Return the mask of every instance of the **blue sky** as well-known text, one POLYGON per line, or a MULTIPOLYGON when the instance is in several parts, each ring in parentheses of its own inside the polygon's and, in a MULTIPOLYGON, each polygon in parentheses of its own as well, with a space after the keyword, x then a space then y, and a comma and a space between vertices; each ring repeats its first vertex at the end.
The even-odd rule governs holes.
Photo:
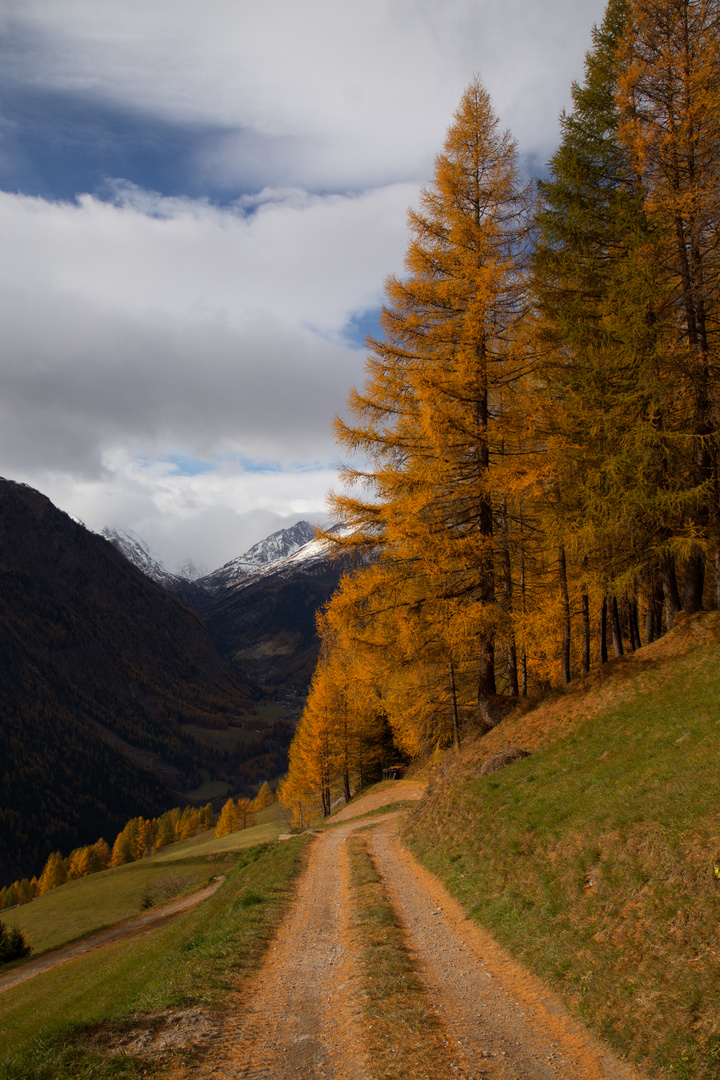
POLYGON ((214 568, 268 533, 303 517, 320 521, 337 457, 330 426, 351 385, 363 380, 363 335, 376 331, 384 277, 402 271, 406 211, 427 179, 464 86, 479 71, 503 122, 515 134, 526 171, 539 172, 557 144, 559 111, 569 104, 570 80, 582 77, 583 56, 604 6, 591 0, 364 0, 205 0, 3 0, 0 7, 0 301, 4 349, 0 358, 0 474, 32 484, 95 529, 108 525, 132 529, 146 538, 171 568, 188 558, 214 568))

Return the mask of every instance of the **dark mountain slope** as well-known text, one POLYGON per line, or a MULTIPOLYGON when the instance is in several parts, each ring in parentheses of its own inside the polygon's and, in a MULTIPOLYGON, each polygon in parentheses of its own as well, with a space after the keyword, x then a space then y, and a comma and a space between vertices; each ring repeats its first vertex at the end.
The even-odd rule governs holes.
POLYGON ((218 657, 198 615, 142 574, 105 540, 83 528, 32 488, 0 479, 0 877, 7 880, 36 871, 51 850, 110 837, 131 815, 155 813, 178 802, 178 793, 193 786, 198 754, 180 736, 178 722, 222 727, 251 699, 250 685, 218 657))
POLYGON ((347 560, 329 559, 325 546, 313 540, 288 557, 270 565, 266 570, 219 592, 215 597, 213 606, 203 613, 208 630, 221 655, 236 662, 250 677, 268 685, 288 684, 306 688, 316 664, 319 648, 315 622, 316 614, 336 589, 341 576, 349 567, 347 560))

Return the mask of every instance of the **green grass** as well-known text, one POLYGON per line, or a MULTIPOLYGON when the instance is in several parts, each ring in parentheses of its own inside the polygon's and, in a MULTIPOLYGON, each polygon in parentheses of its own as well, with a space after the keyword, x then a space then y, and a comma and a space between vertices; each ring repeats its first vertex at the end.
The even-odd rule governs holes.
POLYGON ((212 830, 185 841, 169 846, 151 858, 156 864, 163 864, 185 859, 189 856, 213 856, 228 852, 236 852, 255 845, 276 840, 281 829, 275 822, 268 822, 216 838, 212 830))
MULTIPOLYGON (((30 941, 35 956, 139 914, 142 910, 145 894, 168 878, 168 871, 160 870, 157 859, 148 859, 72 881, 6 914, 7 925, 17 925, 30 941)), ((232 865, 232 859, 227 857, 223 863, 180 859, 174 869, 174 876, 178 884, 176 894, 201 886, 232 865)))
POLYGON ((193 790, 187 793, 187 797, 192 799, 197 802, 203 804, 219 796, 226 796, 231 789, 231 785, 222 781, 216 780, 205 780, 202 784, 193 790))
POLYGON ((10 926, 17 925, 29 939, 35 956, 139 914, 146 904, 145 897, 149 893, 154 902, 162 902, 174 895, 200 887, 233 866, 237 853, 260 844, 272 843, 287 826, 289 815, 280 804, 275 803, 256 814, 257 825, 216 839, 212 830, 171 845, 151 857, 69 882, 27 904, 4 913, 3 921, 10 926))
POLYGON ((137 1059, 118 1060, 90 1049, 81 1035, 88 1026, 114 1022, 121 1018, 163 1009, 196 1006, 210 1010, 220 1007, 229 987, 240 985, 256 967, 293 893, 293 881, 303 862, 304 837, 274 845, 253 848, 239 854, 235 868, 217 893, 172 923, 82 957, 0 994, 0 1080, 41 1080, 146 1075, 151 1066, 137 1059))
POLYGON ((670 660, 655 672, 644 670, 636 695, 604 708, 576 727, 573 734, 500 772, 480 778, 466 760, 409 821, 406 837, 412 849, 501 943, 560 991, 574 1010, 623 1053, 665 1075, 700 1080, 720 1077, 720 951, 716 942, 720 917, 720 880, 713 869, 720 861, 720 643, 708 640, 701 648, 670 660))

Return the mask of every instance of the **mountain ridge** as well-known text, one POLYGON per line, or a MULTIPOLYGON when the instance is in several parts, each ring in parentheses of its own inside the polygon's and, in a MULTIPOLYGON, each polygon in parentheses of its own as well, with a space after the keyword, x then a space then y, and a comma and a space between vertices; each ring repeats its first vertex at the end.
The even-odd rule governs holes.
POLYGON ((235 770, 235 765, 182 735, 179 723, 210 727, 248 724, 238 717, 250 706, 257 690, 235 668, 219 658, 199 614, 131 564, 109 541, 78 524, 35 489, 0 478, 0 703, 4 756, 0 788, 0 877, 11 880, 36 871, 53 849, 67 850, 117 830, 133 815, 153 816, 178 803, 178 797, 197 785, 198 768, 235 770))
MULTIPOLYGON (((134 542, 122 545, 122 530, 115 530, 113 541, 125 556, 169 592, 191 604, 201 616, 220 655, 254 680, 271 687, 289 685, 303 691, 309 683, 317 659, 319 644, 316 633, 316 612, 327 602, 351 560, 329 558, 329 545, 316 537, 316 528, 302 519, 291 527, 274 532, 216 570, 193 581, 170 574, 153 557, 144 541, 128 530, 124 533, 134 542)), ((333 531, 344 530, 344 526, 336 525, 333 531)))
POLYGON ((291 556, 302 547, 315 538, 316 528, 310 523, 302 519, 291 527, 278 530, 255 544, 245 552, 208 574, 196 580, 194 584, 214 595, 232 588, 255 573, 291 556))

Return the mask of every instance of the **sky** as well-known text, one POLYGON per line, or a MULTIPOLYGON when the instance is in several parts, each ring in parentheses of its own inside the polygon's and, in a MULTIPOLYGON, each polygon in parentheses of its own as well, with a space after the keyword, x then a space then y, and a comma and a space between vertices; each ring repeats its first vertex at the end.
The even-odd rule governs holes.
POLYGON ((134 530, 172 570, 187 559, 212 570, 271 532, 303 518, 320 523, 341 455, 332 438, 332 417, 343 412, 349 388, 363 383, 364 334, 376 331, 386 275, 401 272, 407 243, 406 214, 427 182, 464 88, 477 73, 489 91, 501 122, 517 139, 521 165, 528 176, 541 175, 559 137, 558 116, 570 103, 571 82, 583 78, 583 60, 605 4, 594 0, 169 0, 0 0, 0 476, 31 484, 96 531, 105 526, 134 530))

